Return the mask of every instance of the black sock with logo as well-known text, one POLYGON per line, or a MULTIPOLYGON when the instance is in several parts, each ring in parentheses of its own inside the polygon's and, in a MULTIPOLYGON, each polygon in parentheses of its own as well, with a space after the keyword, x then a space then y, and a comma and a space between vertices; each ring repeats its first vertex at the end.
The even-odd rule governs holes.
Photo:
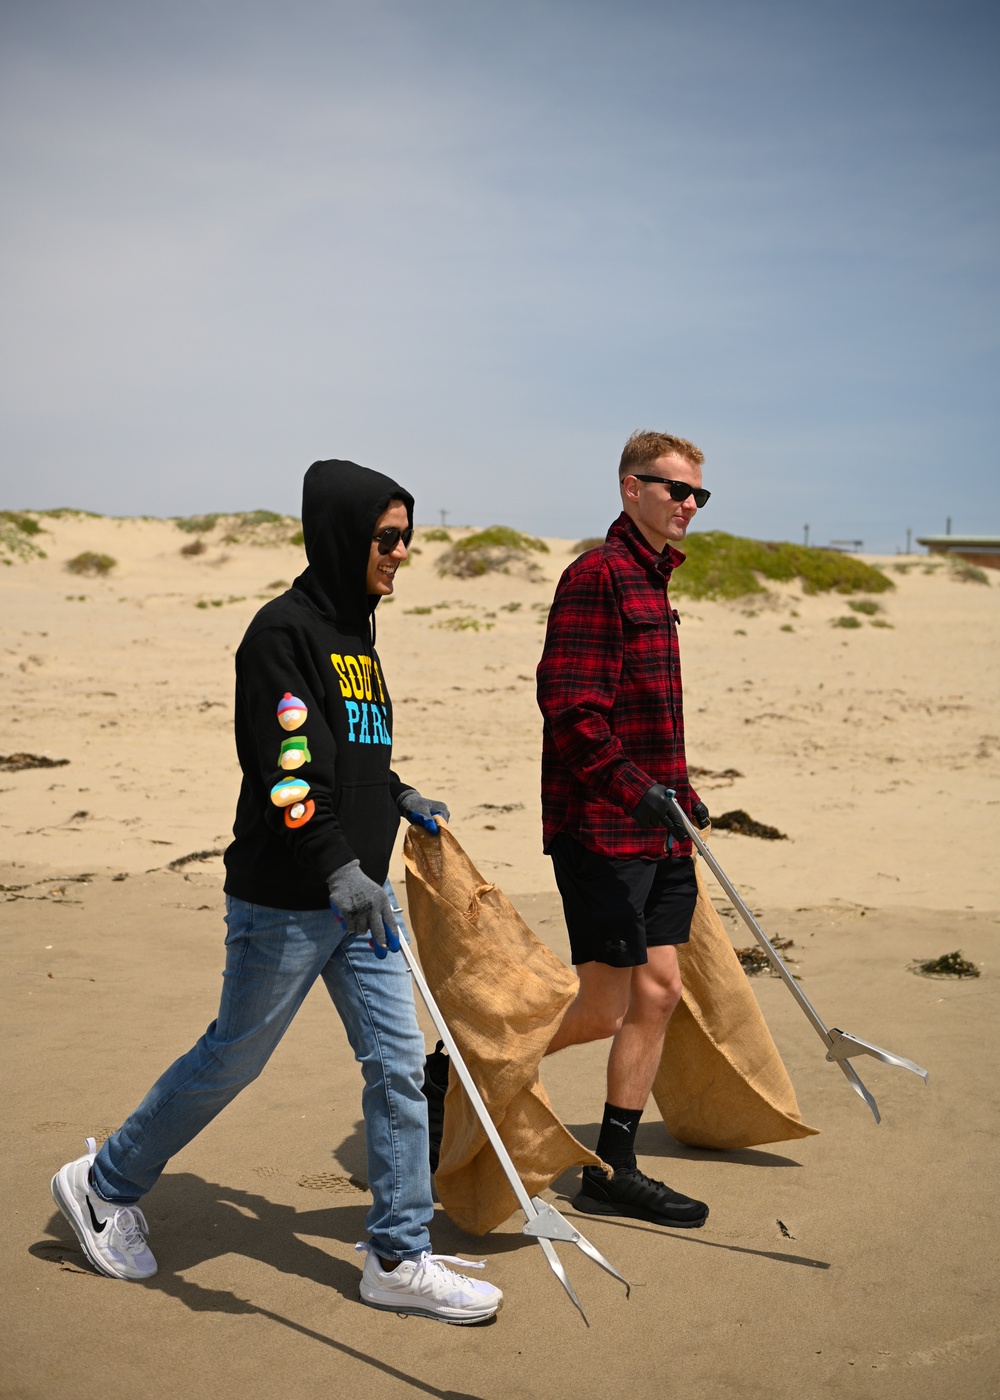
POLYGON ((607 1102, 595 1154, 613 1168, 635 1166, 634 1146, 636 1134, 643 1110, 619 1108, 607 1102))

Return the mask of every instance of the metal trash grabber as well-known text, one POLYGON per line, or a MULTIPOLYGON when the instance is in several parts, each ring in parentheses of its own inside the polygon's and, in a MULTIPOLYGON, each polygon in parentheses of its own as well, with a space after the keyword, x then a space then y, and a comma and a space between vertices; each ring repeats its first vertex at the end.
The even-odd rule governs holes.
POLYGON ((706 862, 733 903, 742 918, 827 1048, 827 1060, 838 1064, 851 1086, 870 1108, 877 1124, 881 1121, 877 1103, 849 1062, 850 1057, 867 1054, 883 1062, 912 1072, 928 1082, 930 1073, 911 1061, 836 1028, 828 1029, 757 922, 692 823, 677 801, 675 791, 667 789, 675 818, 679 818, 699 853, 706 862))
MULTIPOLYGON (((552 1242, 558 1240, 573 1244, 626 1286, 626 1296, 630 1297, 630 1284, 606 1259, 595 1246, 563 1217, 554 1206, 537 1196, 530 1198, 441 1013, 412 950, 404 935, 400 940, 400 950, 433 1022, 449 1054, 452 1068, 456 1071, 492 1147, 526 1217, 522 1233, 538 1240, 549 1264, 588 1327, 589 1322, 552 1242)), ((391 898, 393 912, 401 919, 401 911, 393 891, 391 898)))

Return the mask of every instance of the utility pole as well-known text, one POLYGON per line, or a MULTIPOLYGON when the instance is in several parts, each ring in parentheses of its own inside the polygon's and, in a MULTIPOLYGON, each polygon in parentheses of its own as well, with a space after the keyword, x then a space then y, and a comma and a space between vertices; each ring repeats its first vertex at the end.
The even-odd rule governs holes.
POLYGON ((912 528, 907 526, 906 535, 906 553, 908 556, 911 552, 911 546, 912 528))
POLYGON ((946 535, 951 535, 951 527, 952 521, 951 517, 946 517, 946 535))
POLYGON ((809 535, 810 527, 808 523, 804 525, 804 544, 807 548, 809 544, 809 535))
POLYGON ((446 518, 449 511, 441 509, 440 513, 441 519, 441 526, 445 528, 446 522, 446 518))

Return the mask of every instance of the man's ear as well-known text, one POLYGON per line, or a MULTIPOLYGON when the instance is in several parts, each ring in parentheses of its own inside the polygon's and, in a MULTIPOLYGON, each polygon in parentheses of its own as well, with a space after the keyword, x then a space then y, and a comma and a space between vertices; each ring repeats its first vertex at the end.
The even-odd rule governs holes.
POLYGON ((633 474, 628 474, 620 480, 620 489, 623 498, 634 502, 638 500, 639 488, 639 483, 637 478, 633 474))

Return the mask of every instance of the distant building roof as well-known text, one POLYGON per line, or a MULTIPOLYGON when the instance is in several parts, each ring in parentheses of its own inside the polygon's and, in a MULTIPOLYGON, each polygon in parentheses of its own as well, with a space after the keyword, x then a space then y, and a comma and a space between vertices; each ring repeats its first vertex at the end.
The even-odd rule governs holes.
POLYGON ((918 537, 916 543, 930 547, 944 547, 974 549, 1000 549, 1000 534, 994 535, 966 535, 947 534, 918 537))

